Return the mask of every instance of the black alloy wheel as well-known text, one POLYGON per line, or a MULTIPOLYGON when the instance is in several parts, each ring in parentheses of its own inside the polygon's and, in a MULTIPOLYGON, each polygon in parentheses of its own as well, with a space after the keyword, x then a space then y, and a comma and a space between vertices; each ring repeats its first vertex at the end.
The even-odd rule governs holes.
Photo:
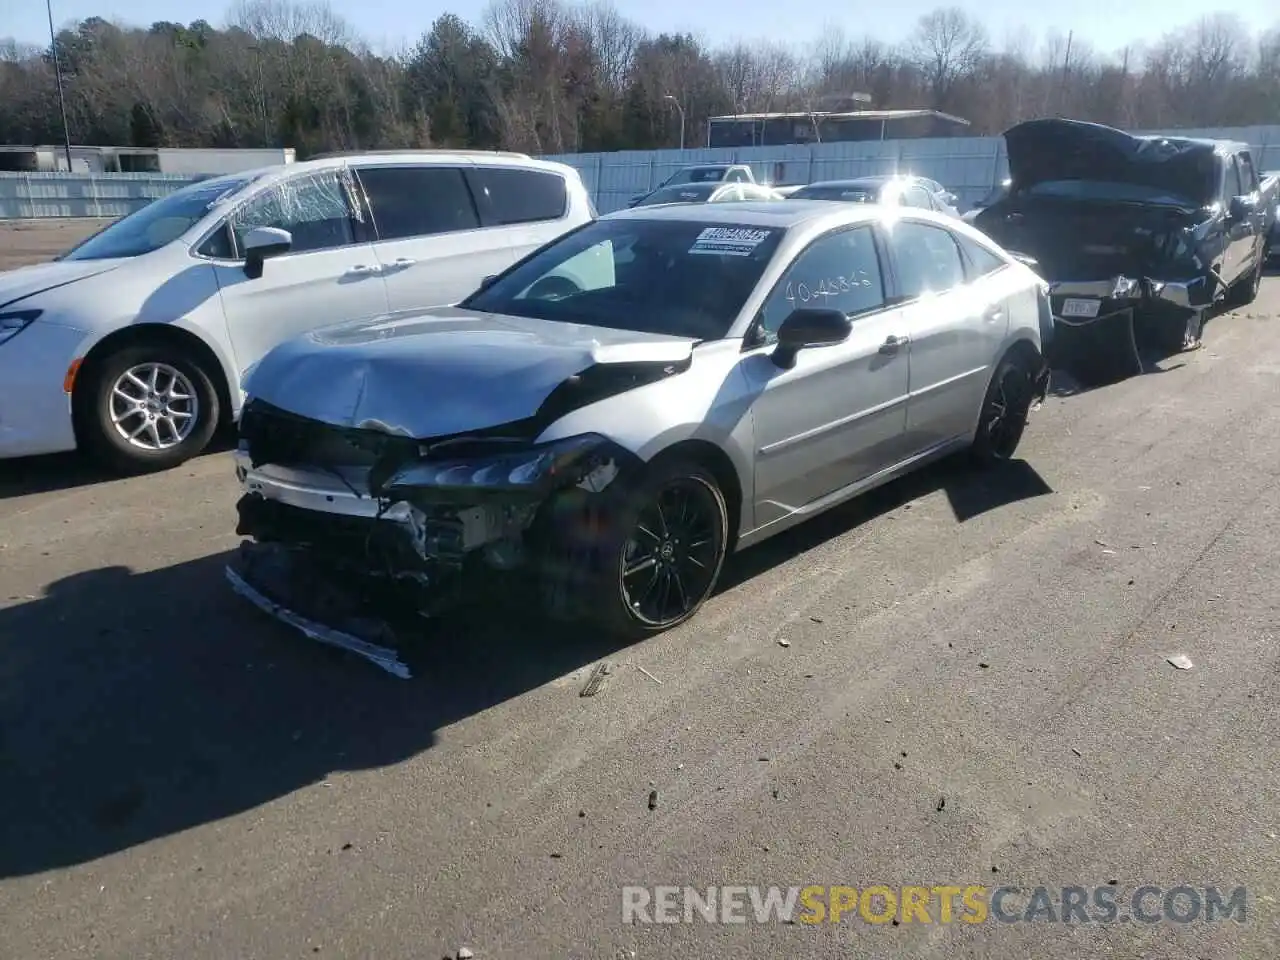
POLYGON ((632 616, 648 630, 664 630, 690 617, 709 595, 717 578, 723 558, 725 533, 724 504, 718 490, 698 471, 687 476, 673 477, 657 489, 638 511, 635 522, 623 548, 618 573, 621 596, 632 616))
POLYGON ((971 452, 975 460, 983 464, 1012 459, 1020 442, 1034 396, 1034 378, 1027 363, 1020 357, 1006 355, 1000 362, 992 379, 985 398, 971 452))

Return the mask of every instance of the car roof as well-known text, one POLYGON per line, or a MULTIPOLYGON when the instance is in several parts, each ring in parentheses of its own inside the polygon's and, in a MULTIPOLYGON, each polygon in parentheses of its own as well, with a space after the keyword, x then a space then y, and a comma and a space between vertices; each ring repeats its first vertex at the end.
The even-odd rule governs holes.
POLYGON ((481 151, 443 151, 381 151, 362 153, 347 153, 291 163, 272 165, 227 176, 227 180, 231 181, 246 177, 274 182, 294 176, 339 169, 347 165, 410 165, 415 166, 460 165, 467 166, 478 163, 488 166, 505 166, 517 169, 543 170, 577 178, 578 172, 568 165, 512 153, 481 151))
POLYGON ((826 201, 793 200, 783 203, 777 201, 749 200, 707 204, 676 204, 629 208, 605 215, 602 219, 638 219, 694 222, 712 225, 724 224, 789 228, 815 221, 827 219, 837 223, 872 222, 883 211, 874 205, 834 205, 826 201))

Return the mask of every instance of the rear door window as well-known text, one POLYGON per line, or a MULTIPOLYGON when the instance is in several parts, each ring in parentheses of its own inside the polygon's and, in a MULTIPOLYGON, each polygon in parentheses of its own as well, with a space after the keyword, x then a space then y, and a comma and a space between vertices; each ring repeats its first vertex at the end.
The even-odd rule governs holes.
POLYGON ((959 248, 953 235, 948 231, 935 225, 911 221, 900 221, 892 226, 891 240, 900 292, 905 299, 915 299, 930 294, 941 294, 965 283, 965 271, 959 248))
POLYGON ((468 171, 468 176, 485 221, 485 225, 508 225, 558 220, 566 214, 568 205, 567 186, 564 177, 551 171, 479 166, 468 171))
POLYGON ((988 275, 1008 265, 1007 262, 981 244, 965 237, 955 237, 963 250, 969 263, 969 275, 974 279, 988 275))
POLYGON ((480 226, 479 217, 461 168, 422 165, 398 167, 366 167, 356 171, 368 200, 378 239, 385 241, 444 234, 475 229, 480 226))

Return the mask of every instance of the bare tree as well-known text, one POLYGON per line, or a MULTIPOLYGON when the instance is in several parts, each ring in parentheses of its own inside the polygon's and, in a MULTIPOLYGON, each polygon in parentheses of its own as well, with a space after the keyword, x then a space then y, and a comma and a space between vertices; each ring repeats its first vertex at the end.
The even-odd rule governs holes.
POLYGON ((959 82, 974 73, 989 49, 986 29, 957 6, 935 10, 922 16, 908 44, 908 55, 912 63, 921 73, 930 92, 933 105, 941 109, 948 107, 959 82))

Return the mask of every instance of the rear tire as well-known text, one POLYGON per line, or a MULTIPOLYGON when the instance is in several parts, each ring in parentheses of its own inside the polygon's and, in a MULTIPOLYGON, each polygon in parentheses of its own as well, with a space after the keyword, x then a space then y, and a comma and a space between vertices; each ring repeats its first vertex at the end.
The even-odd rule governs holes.
POLYGON ((218 426, 220 414, 218 393, 203 366, 180 347, 164 344, 127 345, 94 362, 76 396, 75 411, 79 436, 89 453, 113 471, 127 475, 168 470, 194 457, 207 446, 218 426))
POLYGON ((1022 353, 1006 353, 997 365, 984 398, 974 439, 969 452, 971 460, 979 466, 988 466, 1012 458, 1020 442, 1031 406, 1035 398, 1036 373, 1028 359, 1022 353))
POLYGON ((693 461, 673 459, 652 464, 643 474, 599 502, 578 512, 572 522, 561 513, 545 563, 544 602, 552 616, 588 621, 620 639, 636 640, 666 631, 692 618, 714 591, 724 563, 729 539, 729 514, 725 499, 711 473, 693 461))

